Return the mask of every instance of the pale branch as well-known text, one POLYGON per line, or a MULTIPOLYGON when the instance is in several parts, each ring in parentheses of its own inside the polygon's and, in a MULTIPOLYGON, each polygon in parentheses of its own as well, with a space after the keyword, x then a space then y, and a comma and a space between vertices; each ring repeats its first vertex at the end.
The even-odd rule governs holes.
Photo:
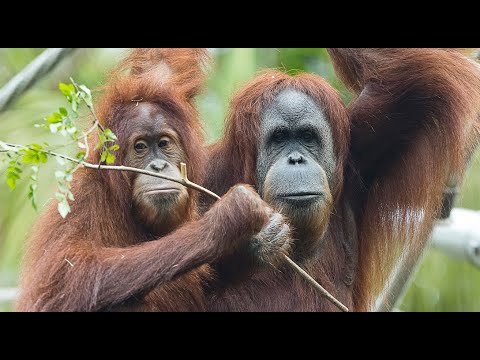
MULTIPOLYGON (((78 164, 83 167, 94 170, 107 170, 129 172, 137 173, 159 178, 178 183, 182 185, 196 190, 204 193, 218 200, 220 197, 214 193, 204 188, 197 184, 192 182, 187 179, 180 178, 176 178, 164 175, 154 172, 146 170, 131 167, 123 166, 114 166, 110 165, 94 164, 84 161, 62 154, 46 150, 38 150, 41 152, 53 156, 78 164)), ((5 143, 7 146, 18 149, 25 148, 25 146, 16 144, 9 143, 5 143)), ((9 152, 14 150, 0 150, 0 152, 9 152)))
MULTIPOLYGON (((199 185, 188 180, 186 164, 181 162, 181 178, 179 179, 149 171, 141 169, 124 166, 117 166, 94 164, 79 160, 66 155, 44 150, 40 150, 38 151, 49 155, 57 157, 76 163, 85 168, 96 170, 108 170, 130 172, 138 173, 171 181, 204 193, 218 200, 222 197, 199 185)), ((292 260, 287 256, 285 254, 285 259, 290 267, 311 284, 321 295, 325 297, 338 308, 345 312, 349 312, 348 308, 339 301, 325 289, 314 279, 292 260)), ((4 144, 15 149, 24 148, 24 146, 16 144, 6 143, 4 144)), ((14 150, 0 150, 0 152, 8 152, 14 150)))
POLYGON ((298 274, 299 274, 315 288, 332 303, 338 308, 344 312, 349 312, 349 309, 333 296, 314 279, 297 264, 287 256, 285 254, 285 259, 292 269, 296 270, 298 274))
POLYGON ((50 71, 64 58, 72 52, 75 48, 50 48, 46 50, 36 58, 19 73, 12 78, 0 91, 0 112, 3 111, 33 85, 37 81, 50 71))

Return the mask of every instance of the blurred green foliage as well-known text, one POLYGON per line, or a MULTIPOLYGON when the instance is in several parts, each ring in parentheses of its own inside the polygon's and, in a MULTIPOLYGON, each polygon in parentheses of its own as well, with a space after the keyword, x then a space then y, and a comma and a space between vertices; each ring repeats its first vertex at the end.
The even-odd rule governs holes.
MULTIPOLYGON (((259 70, 266 67, 277 68, 290 73, 305 71, 320 74, 340 91, 345 101, 349 102, 350 96, 335 76, 325 49, 300 48, 282 49, 262 49, 243 48, 239 49, 216 49, 214 65, 206 92, 199 98, 198 105, 204 122, 208 141, 213 142, 221 136, 229 98, 246 81, 254 77, 259 70)), ((34 128, 34 124, 39 122, 65 103, 58 89, 58 82, 67 82, 70 77, 94 90, 104 82, 107 71, 122 58, 123 49, 80 49, 32 88, 6 111, 0 114, 0 140, 23 144, 47 141, 53 145, 57 140, 43 130, 34 128)), ((480 311, 480 272, 468 264, 456 262, 432 250, 428 252, 422 265, 400 308, 406 311, 480 311)), ((25 244, 25 240, 38 213, 33 209, 27 197, 28 182, 19 182, 16 190, 12 193, 2 179, 0 183, 0 287, 15 287, 18 279, 19 267, 25 244)), ((45 49, 0 49, 0 87, 45 49)), ((478 159, 469 171, 458 206, 480 210, 480 163, 478 159)), ((39 172, 38 206, 40 210, 54 194, 56 162, 51 162, 39 172)), ((5 176, 6 163, 0 162, 0 178, 5 176)), ((11 305, 0 304, 0 311, 11 311, 11 305)))

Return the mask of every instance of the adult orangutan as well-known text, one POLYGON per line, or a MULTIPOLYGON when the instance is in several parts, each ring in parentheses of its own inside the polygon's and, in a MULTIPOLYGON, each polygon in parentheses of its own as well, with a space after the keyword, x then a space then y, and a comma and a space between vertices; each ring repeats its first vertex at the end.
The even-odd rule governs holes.
MULTIPOLYGON (((424 246, 432 227, 433 220, 440 214, 444 185, 462 179, 467 160, 479 140, 480 74, 476 65, 454 49, 328 49, 339 77, 357 96, 347 109, 335 90, 318 76, 307 74, 292 76, 278 71, 268 70, 248 84, 232 98, 224 138, 210 148, 207 176, 204 186, 221 195, 237 183, 252 184, 264 200, 287 217, 293 228, 293 259, 329 291, 352 310, 369 311, 398 261, 415 257, 424 246)), ((219 261, 214 267, 225 286, 222 292, 217 285, 209 296, 208 310, 251 311, 332 311, 337 309, 320 295, 303 279, 286 266, 276 269, 263 268, 235 283, 231 283, 232 266, 219 261)), ((201 199, 205 209, 212 203, 209 199, 201 199)))
MULTIPOLYGON (((90 170, 84 169, 75 174, 72 189, 75 198, 70 215, 62 220, 52 201, 33 229, 23 268, 19 298, 15 308, 20 311, 110 311, 129 310, 148 311, 159 310, 196 311, 205 310, 204 285, 215 277, 208 263, 220 260, 238 252, 260 262, 280 258, 289 248, 289 230, 281 215, 273 212, 248 186, 237 186, 199 220, 196 208, 197 192, 166 180, 139 174, 90 170)), ((117 164, 148 170, 180 179, 179 162, 187 163, 189 178, 194 182, 200 181, 204 167, 203 135, 193 101, 203 82, 206 51, 198 49, 135 49, 113 72, 97 111, 103 126, 111 129, 118 136, 117 164)), ((100 163, 100 151, 94 151, 88 160, 93 163, 100 163)))

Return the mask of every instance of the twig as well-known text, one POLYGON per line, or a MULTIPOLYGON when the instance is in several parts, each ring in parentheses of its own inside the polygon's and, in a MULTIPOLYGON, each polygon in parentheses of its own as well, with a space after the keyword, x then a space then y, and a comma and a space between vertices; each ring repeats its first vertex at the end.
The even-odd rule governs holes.
POLYGON ((180 167, 181 173, 181 177, 184 182, 183 185, 188 186, 192 188, 200 191, 218 200, 222 198, 221 197, 207 189, 204 188, 188 180, 186 164, 181 162, 180 167))
MULTIPOLYGON (((78 164, 83 167, 94 170, 107 170, 128 172, 132 172, 151 176, 171 181, 207 194, 215 198, 216 199, 220 199, 220 197, 212 192, 191 181, 172 177, 164 175, 154 172, 136 168, 124 166, 117 166, 93 164, 73 158, 63 154, 57 153, 50 151, 42 150, 38 151, 52 156, 58 157, 71 162, 78 164)), ((3 143, 6 145, 17 149, 24 148, 24 146, 16 144, 8 143, 3 143)), ((0 154, 2 152, 8 152, 13 150, 0 150, 0 154)))
POLYGON ((294 269, 306 280, 312 285, 324 296, 337 307, 344 312, 349 312, 349 309, 339 301, 324 288, 314 279, 298 265, 292 260, 287 256, 285 254, 285 259, 292 269, 294 269))
MULTIPOLYGON (((138 173, 164 179, 178 183, 182 185, 202 192, 218 200, 222 198, 221 197, 207 189, 204 188, 188 180, 186 163, 181 163, 180 166, 181 178, 179 179, 149 171, 131 167, 121 166, 99 165, 86 162, 61 154, 49 151, 39 150, 42 152, 54 156, 76 163, 85 168, 96 170, 103 170, 124 171, 138 173)), ((294 270, 307 281, 325 297, 342 311, 349 312, 348 308, 339 301, 325 289, 314 279, 292 260, 287 256, 285 254, 285 259, 292 269, 294 270)), ((23 148, 24 146, 15 144, 5 143, 8 146, 16 148, 23 148)), ((0 150, 0 152, 7 152, 12 150, 0 150)))
MULTIPOLYGON (((305 271, 297 264, 290 258, 286 255, 284 257, 287 262, 287 264, 308 282, 324 296, 339 309, 344 312, 349 312, 349 309, 333 296, 305 271)), ((181 177, 189 186, 193 185, 198 186, 188 180, 186 164, 181 162, 181 177)), ((218 195, 206 189, 201 188, 203 192, 211 196, 216 199, 222 199, 218 195)))

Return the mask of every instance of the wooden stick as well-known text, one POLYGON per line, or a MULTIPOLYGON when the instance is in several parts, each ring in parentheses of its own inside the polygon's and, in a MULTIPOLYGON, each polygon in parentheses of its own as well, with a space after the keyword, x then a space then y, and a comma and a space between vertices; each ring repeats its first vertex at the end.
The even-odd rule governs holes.
POLYGON ((344 312, 349 312, 349 309, 333 296, 314 279, 297 264, 287 256, 285 254, 285 259, 292 269, 296 270, 301 276, 311 284, 324 296, 337 307, 344 312))
POLYGON ((187 168, 185 163, 180 163, 181 176, 184 185, 192 188, 205 193, 206 194, 218 200, 222 198, 221 197, 211 191, 196 184, 188 180, 187 172, 187 168))
MULTIPOLYGON (((66 155, 46 150, 40 150, 40 152, 60 158, 78 164, 82 167, 94 170, 106 170, 126 172, 132 172, 146 175, 159 178, 177 183, 204 193, 218 200, 220 197, 206 188, 204 188, 199 185, 188 180, 186 176, 186 164, 185 167, 185 178, 176 178, 150 171, 126 166, 118 166, 95 164, 73 158, 66 155)), ((21 149, 26 147, 22 145, 2 142, 0 140, 0 153, 13 152, 19 151, 21 149), (2 144, 6 147, 2 149, 2 144)))
MULTIPOLYGON (((286 255, 284 255, 286 261, 288 265, 308 282, 333 304, 343 312, 349 312, 349 309, 333 296, 314 279, 297 264, 290 258, 286 255)), ((192 184, 197 185, 188 180, 186 164, 181 162, 180 168, 182 180, 187 184, 192 185, 192 184)), ((200 190, 218 200, 222 198, 214 193, 205 189, 200 190)))

